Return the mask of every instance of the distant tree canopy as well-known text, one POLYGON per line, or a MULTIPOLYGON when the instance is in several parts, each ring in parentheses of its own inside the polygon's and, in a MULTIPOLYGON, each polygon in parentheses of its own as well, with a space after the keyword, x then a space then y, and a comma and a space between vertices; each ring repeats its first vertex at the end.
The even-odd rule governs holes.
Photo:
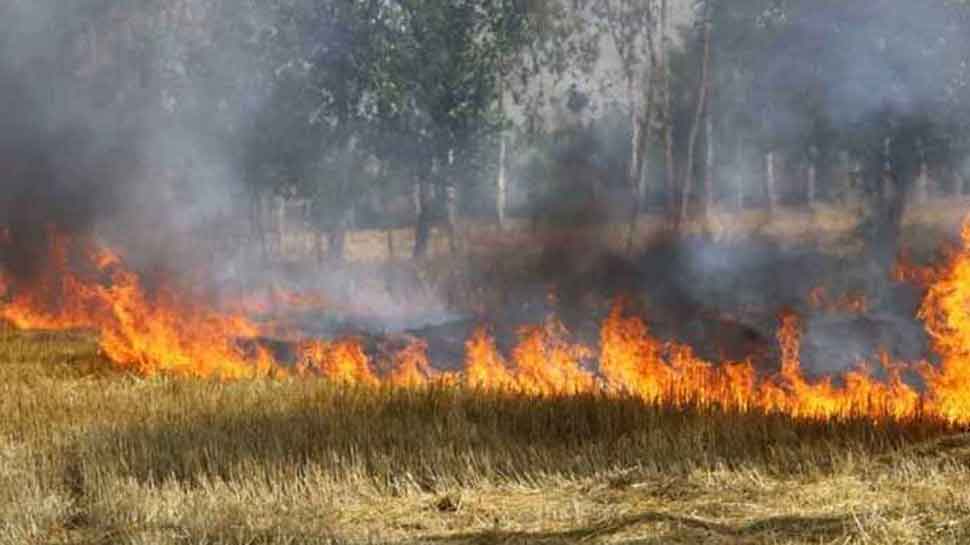
POLYGON ((387 226, 410 220, 426 235, 432 222, 462 214, 502 218, 506 205, 515 214, 569 218, 591 207, 597 219, 625 217, 628 206, 666 209, 681 220, 714 207, 738 207, 840 198, 854 179, 870 208, 874 238, 891 238, 906 198, 951 190, 962 192, 970 144, 970 8, 965 1, 927 0, 637 0, 269 0, 77 1, 68 7, 48 0, 0 5, 5 71, 26 81, 25 88, 42 89, 49 125, 88 125, 124 144, 129 134, 169 131, 193 135, 178 167, 189 170, 200 147, 232 158, 234 170, 252 196, 293 193, 311 202, 309 223, 329 235, 333 247, 351 225, 387 226), (406 215, 389 202, 413 203, 406 215))

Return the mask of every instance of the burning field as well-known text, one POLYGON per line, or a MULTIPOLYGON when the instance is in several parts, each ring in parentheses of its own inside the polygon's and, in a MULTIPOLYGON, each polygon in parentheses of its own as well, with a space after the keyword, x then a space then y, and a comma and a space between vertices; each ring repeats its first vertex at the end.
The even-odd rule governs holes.
MULTIPOLYGON (((515 345, 504 355, 485 324, 479 324, 464 342, 463 362, 431 362, 428 353, 428 340, 411 335, 397 339, 397 346, 374 358, 358 336, 318 338, 287 316, 301 312, 346 313, 354 309, 328 307, 326 294, 269 290, 261 297, 251 296, 229 301, 162 279, 150 287, 114 252, 88 237, 71 237, 51 228, 48 233, 49 252, 40 273, 26 281, 3 275, 0 282, 6 299, 0 317, 21 330, 88 330, 97 334, 99 350, 116 368, 140 375, 226 380, 264 378, 318 378, 339 384, 389 388, 465 387, 482 392, 500 392, 537 397, 589 395, 638 398, 650 404, 668 408, 699 407, 743 413, 756 412, 820 421, 851 418, 898 422, 931 421, 958 427, 970 425, 970 220, 964 226, 960 245, 938 266, 920 268, 901 261, 894 273, 898 282, 919 282, 924 295, 918 312, 934 352, 914 361, 896 361, 885 348, 874 361, 857 360, 853 368, 835 376, 807 377, 801 364, 803 321, 793 309, 778 309, 775 335, 777 361, 756 365, 752 356, 729 361, 709 361, 697 356, 690 345, 658 337, 625 296, 616 297, 599 325, 597 346, 574 341, 566 325, 552 312, 540 324, 518 326, 515 345)), ((823 287, 816 287, 807 294, 809 307, 822 312, 866 315, 866 296, 859 294, 830 298, 823 287)))
MULTIPOLYGON (((187 282, 191 275, 142 274, 98 240, 47 229, 43 266, 28 278, 11 270, 2 277, 5 328, 0 341, 3 422, 0 426, 0 541, 7 543, 544 543, 603 542, 713 543, 963 543, 970 538, 966 428, 970 421, 970 224, 932 267, 900 259, 892 282, 919 295, 912 321, 924 330, 928 352, 906 360, 890 343, 845 370, 829 372, 806 345, 835 341, 829 332, 820 337, 811 324, 833 319, 840 335, 853 336, 850 323, 878 323, 871 294, 818 287, 802 291, 803 305, 772 309, 735 347, 715 349, 677 338, 682 316, 648 313, 666 308, 658 298, 649 306, 635 292, 574 306, 569 288, 543 295, 543 305, 518 315, 483 312, 406 332, 392 327, 320 328, 322 317, 365 315, 370 310, 321 292, 294 292, 280 287, 228 294, 187 282)), ((731 336, 731 320, 708 308, 705 327, 712 335, 731 336)), ((3 244, 16 245, 15 233, 6 230, 3 244)))
POLYGON ((616 0, 165 0, 0 0, 0 545, 559 544, 968 544, 970 540, 970 48, 970 3, 933 0, 808 1, 616 0))

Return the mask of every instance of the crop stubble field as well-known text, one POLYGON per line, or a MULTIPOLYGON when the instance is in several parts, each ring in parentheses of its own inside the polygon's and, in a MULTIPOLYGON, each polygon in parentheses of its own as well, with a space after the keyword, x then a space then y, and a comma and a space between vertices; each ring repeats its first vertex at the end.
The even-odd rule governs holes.
POLYGON ((755 411, 744 413, 714 407, 656 407, 640 399, 594 394, 538 397, 441 385, 415 387, 340 386, 321 379, 261 379, 230 381, 141 377, 116 371, 100 352, 93 334, 29 332, 3 328, 0 337, 0 544, 51 544, 544 543, 962 544, 970 542, 970 435, 932 420, 897 422, 839 418, 820 422, 755 411))
POLYGON ((650 407, 637 400, 589 396, 541 399, 447 388, 401 389, 340 388, 323 381, 245 381, 229 383, 140 378, 112 373, 87 335, 5 332, 0 337, 0 438, 0 539, 5 543, 574 543, 966 543, 970 536, 970 437, 928 422, 899 425, 858 421, 800 422, 778 416, 650 407))

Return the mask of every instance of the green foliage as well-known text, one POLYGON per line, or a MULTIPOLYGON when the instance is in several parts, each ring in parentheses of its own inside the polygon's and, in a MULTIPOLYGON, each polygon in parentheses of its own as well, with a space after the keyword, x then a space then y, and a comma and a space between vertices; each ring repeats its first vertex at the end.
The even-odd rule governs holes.
MULTIPOLYGON (((460 187, 462 195, 486 195, 494 189, 498 132, 518 128, 531 149, 552 149, 558 126, 551 113, 569 79, 581 82, 579 93, 597 105, 593 143, 553 158, 548 173, 569 171, 568 162, 595 163, 597 155, 609 157, 609 177, 621 176, 631 153, 629 128, 606 117, 653 98, 653 128, 673 122, 674 162, 683 167, 687 136, 694 118, 700 75, 700 22, 712 23, 712 113, 717 154, 715 167, 758 177, 757 155, 775 149, 791 171, 814 156, 820 164, 820 195, 835 182, 826 170, 846 151, 866 168, 869 181, 883 165, 883 141, 890 136, 897 173, 907 184, 923 151, 932 170, 957 170, 970 152, 970 75, 967 1, 963 0, 879 0, 859 4, 830 0, 712 0, 696 3, 694 19, 672 40, 658 33, 658 1, 600 0, 584 4, 565 0, 277 0, 79 1, 66 8, 49 0, 36 3, 13 2, 0 6, 0 17, 23 24, 0 26, 0 46, 36 41, 35 56, 9 61, 32 87, 49 86, 51 110, 85 111, 126 131, 133 127, 172 128, 200 136, 197 140, 238 160, 240 175, 254 194, 292 187, 315 202, 314 222, 323 227, 336 225, 366 197, 402 197, 419 180, 460 187), (607 83, 596 81, 606 46, 617 50, 627 89, 606 91, 607 83), (656 89, 665 47, 673 76, 672 111, 669 121, 656 89), (69 74, 84 70, 85 55, 109 59, 82 80, 69 74)), ((664 158, 659 129, 645 156, 664 158)), ((657 161, 650 161, 646 177, 659 181, 657 161)), ((527 175, 515 183, 555 186, 527 175)))

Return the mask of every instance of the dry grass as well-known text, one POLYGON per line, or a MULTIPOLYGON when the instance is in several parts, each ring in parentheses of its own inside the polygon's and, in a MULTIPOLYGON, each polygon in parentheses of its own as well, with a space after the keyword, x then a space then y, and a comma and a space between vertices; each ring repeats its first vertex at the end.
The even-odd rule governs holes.
POLYGON ((970 541, 970 436, 947 434, 928 425, 878 426, 861 422, 809 424, 766 415, 729 415, 715 411, 661 410, 633 401, 590 397, 538 400, 445 389, 398 391, 337 388, 322 381, 213 383, 121 376, 107 369, 90 337, 79 335, 4 332, 0 337, 0 544, 172 544, 434 543, 449 544, 534 543, 757 543, 962 544, 970 541))
MULTIPOLYGON (((764 208, 750 208, 739 213, 734 207, 716 208, 708 219, 698 215, 682 227, 683 233, 707 233, 717 240, 732 240, 758 235, 794 242, 810 239, 814 242, 838 241, 840 246, 844 246, 842 239, 855 228, 864 214, 859 204, 833 203, 820 203, 810 209, 804 206, 783 207, 770 214, 764 208)), ((510 219, 505 231, 489 221, 464 221, 460 227, 463 253, 479 255, 511 250, 519 252, 580 238, 595 239, 597 246, 619 252, 625 251, 629 227, 625 220, 571 227, 542 225, 534 232, 530 220, 510 219)), ((391 230, 364 229, 348 232, 345 244, 346 260, 356 263, 379 263, 410 258, 414 244, 414 231, 411 227, 391 230)), ((907 227, 925 227, 956 235, 970 203, 966 197, 947 196, 922 203, 910 203, 903 220, 907 227)), ((287 259, 297 261, 316 258, 318 239, 308 231, 295 230, 278 239, 274 251, 287 259)), ((636 239, 641 246, 665 234, 666 224, 662 211, 652 210, 638 217, 636 239)), ((451 253, 446 230, 434 227, 429 243, 429 256, 445 256, 451 253)))

